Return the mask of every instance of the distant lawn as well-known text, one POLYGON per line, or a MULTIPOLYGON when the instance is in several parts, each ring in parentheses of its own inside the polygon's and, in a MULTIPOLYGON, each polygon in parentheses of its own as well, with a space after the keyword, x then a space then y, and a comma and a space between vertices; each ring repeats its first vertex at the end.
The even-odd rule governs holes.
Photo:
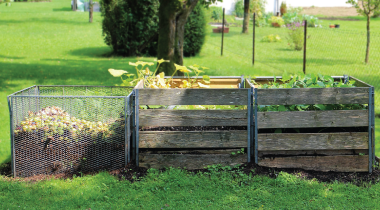
MULTIPOLYGON (((101 17, 99 13, 94 13, 94 23, 88 23, 88 13, 70 11, 70 0, 56 0, 45 3, 22 3, 14 2, 10 8, 1 3, 0 7, 0 120, 0 163, 8 161, 10 157, 9 116, 6 96, 14 92, 33 85, 113 85, 119 83, 119 79, 111 77, 107 72, 107 68, 123 69, 131 72, 135 70, 128 66, 128 62, 139 60, 154 61, 153 57, 141 58, 106 57, 105 54, 110 54, 111 50, 103 41, 101 25, 101 17)), ((184 59, 187 66, 194 63, 211 68, 206 74, 213 75, 260 75, 264 76, 281 75, 284 70, 293 73, 302 71, 302 52, 294 51, 288 47, 286 39, 286 29, 264 28, 257 28, 256 55, 256 62, 254 68, 251 64, 252 28, 249 35, 242 35, 240 27, 230 28, 230 33, 225 35, 224 57, 220 57, 220 34, 213 34, 210 26, 206 42, 199 56, 184 59), (259 42, 263 37, 270 34, 279 34, 284 41, 276 44, 259 42)), ((362 35, 357 34, 365 31, 365 21, 339 21, 342 30, 316 29, 309 29, 307 72, 335 75, 349 74, 357 77, 375 86, 377 94, 380 89, 380 74, 379 70, 380 60, 380 36, 373 36, 372 42, 371 61, 370 65, 364 65, 364 48, 362 35), (352 30, 354 35, 349 35, 352 30)), ((374 20, 372 24, 373 33, 380 33, 380 21, 374 20)), ((376 113, 380 114, 380 95, 376 94, 376 113)), ((324 21, 324 26, 328 25, 328 21, 324 21)))

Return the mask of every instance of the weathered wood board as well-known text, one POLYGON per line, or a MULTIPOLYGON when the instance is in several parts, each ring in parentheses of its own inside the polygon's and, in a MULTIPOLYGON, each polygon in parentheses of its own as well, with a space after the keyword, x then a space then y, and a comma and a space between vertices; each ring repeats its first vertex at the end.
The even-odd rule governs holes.
POLYGON ((279 150, 328 150, 351 149, 368 149, 368 132, 354 132, 350 133, 347 132, 343 133, 276 133, 258 134, 258 151, 279 150))
POLYGON ((248 134, 246 130, 233 130, 229 131, 140 131, 139 136, 139 148, 224 148, 238 148, 247 147, 247 136, 248 134))
MULTIPOLYGON (((239 88, 239 83, 241 82, 241 78, 211 78, 209 84, 210 88, 239 88)), ((174 78, 170 84, 171 86, 171 88, 182 88, 183 86, 183 81, 189 79, 183 78, 174 78)), ((201 78, 199 79, 197 79, 195 83, 201 82, 204 80, 201 78)), ((194 79, 195 78, 191 79, 193 81, 194 79)))
POLYGON ((360 88, 303 88, 281 89, 257 89, 258 101, 258 105, 282 105, 305 104, 368 104, 369 98, 369 88, 362 87, 360 88))
POLYGON ((247 110, 172 110, 150 109, 139 110, 139 123, 140 127, 159 126, 247 126, 247 110))
POLYGON ((259 160, 258 165, 267 167, 282 168, 299 168, 307 170, 324 171, 347 172, 368 172, 369 165, 368 155, 357 156, 345 155, 339 156, 304 156, 284 157, 266 158, 259 160))
POLYGON ((248 89, 139 89, 139 104, 144 105, 248 105, 248 89))
POLYGON ((304 111, 282 112, 258 112, 258 129, 269 128, 300 128, 323 127, 353 127, 368 126, 368 110, 331 110, 327 111, 304 111))
POLYGON ((361 154, 368 155, 368 149, 358 149, 348 150, 344 149, 342 150, 275 150, 259 151, 258 153, 258 157, 272 157, 299 156, 328 156, 347 155, 359 155, 361 154))
POLYGON ((140 166, 143 167, 160 169, 165 167, 184 168, 191 170, 198 169, 202 169, 209 165, 220 164, 224 166, 234 166, 238 164, 242 164, 247 162, 247 155, 241 155, 219 154, 211 154, 213 155, 205 154, 200 155, 196 154, 154 154, 140 153, 139 156, 140 162, 140 166))

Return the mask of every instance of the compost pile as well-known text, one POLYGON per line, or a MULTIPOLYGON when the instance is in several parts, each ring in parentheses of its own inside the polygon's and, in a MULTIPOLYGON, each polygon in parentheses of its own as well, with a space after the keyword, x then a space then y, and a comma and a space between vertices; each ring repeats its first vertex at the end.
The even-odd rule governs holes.
POLYGON ((124 131, 125 123, 124 119, 109 120, 110 123, 104 123, 100 121, 92 121, 81 119, 71 116, 65 110, 54 106, 44 108, 37 112, 28 112, 28 117, 17 126, 14 131, 15 167, 16 176, 30 176, 36 174, 44 174, 73 173, 79 171, 93 171, 105 169, 113 169, 122 167, 124 163, 124 131))

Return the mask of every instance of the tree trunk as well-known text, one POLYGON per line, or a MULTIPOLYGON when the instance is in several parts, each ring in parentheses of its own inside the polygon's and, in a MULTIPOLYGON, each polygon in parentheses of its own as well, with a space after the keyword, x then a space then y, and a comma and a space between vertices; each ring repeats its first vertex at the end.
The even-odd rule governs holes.
POLYGON ((244 0, 244 13, 243 28, 242 33, 248 33, 249 23, 249 6, 250 0, 244 0))
POLYGON ((368 13, 367 18, 367 40, 366 53, 365 62, 367 63, 369 62, 369 58, 370 44, 370 16, 368 13))
POLYGON ((195 7, 198 2, 198 0, 191 0, 191 1, 190 5, 183 9, 182 10, 179 14, 176 19, 177 20, 176 25, 176 32, 175 47, 175 51, 174 62, 179 65, 183 65, 183 50, 185 31, 185 26, 188 18, 190 14, 195 7))
POLYGON ((92 23, 93 21, 93 1, 91 0, 89 2, 89 22, 92 23))
POLYGON ((158 73, 163 72, 167 75, 171 76, 175 72, 174 59, 175 44, 176 30, 176 11, 177 5, 179 1, 177 0, 160 0, 159 15, 159 37, 158 42, 157 59, 171 60, 168 62, 161 63, 158 73))

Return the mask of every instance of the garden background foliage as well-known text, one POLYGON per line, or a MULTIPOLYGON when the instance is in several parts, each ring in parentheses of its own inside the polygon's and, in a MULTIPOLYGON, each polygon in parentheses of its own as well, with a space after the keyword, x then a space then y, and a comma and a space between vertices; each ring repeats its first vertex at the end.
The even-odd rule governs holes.
MULTIPOLYGON (((159 0, 141 0, 137 1, 133 0, 101 0, 102 15, 103 17, 102 25, 104 38, 106 44, 112 47, 114 53, 126 56, 157 56, 158 36, 159 29, 158 24, 159 20, 158 16, 159 0)), ((194 56, 199 52, 204 42, 206 33, 206 18, 204 14, 204 8, 199 2, 198 4, 191 13, 185 26, 184 56, 194 56)))

